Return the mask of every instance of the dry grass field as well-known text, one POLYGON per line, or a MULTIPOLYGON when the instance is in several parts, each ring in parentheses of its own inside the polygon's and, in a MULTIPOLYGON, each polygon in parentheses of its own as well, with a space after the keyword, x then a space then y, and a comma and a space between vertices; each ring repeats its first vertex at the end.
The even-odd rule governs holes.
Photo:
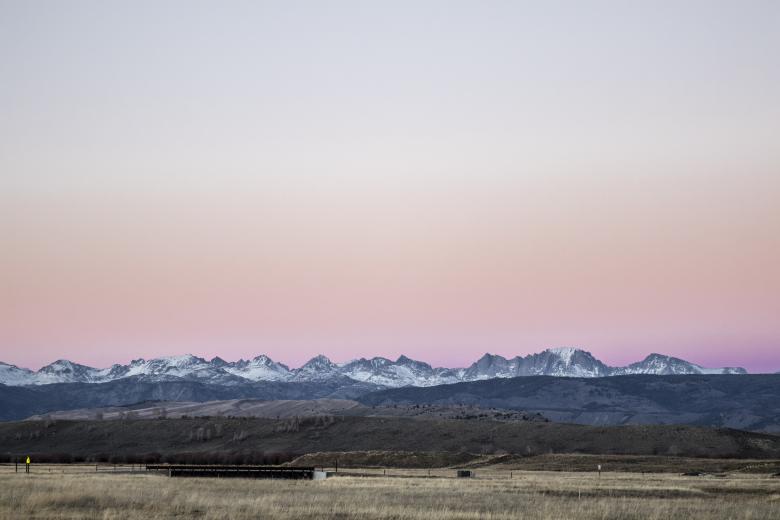
POLYGON ((87 467, 35 467, 30 475, 13 473, 13 466, 0 469, 0 518, 119 519, 189 518, 376 519, 573 519, 627 518, 632 519, 709 518, 758 519, 780 518, 780 480, 767 475, 744 474, 721 477, 687 477, 665 474, 605 473, 600 477, 591 473, 545 472, 512 472, 501 470, 479 469, 475 479, 455 479, 453 470, 419 470, 383 470, 361 470, 343 471, 337 476, 321 482, 301 481, 225 479, 176 479, 144 473, 95 472, 87 467))

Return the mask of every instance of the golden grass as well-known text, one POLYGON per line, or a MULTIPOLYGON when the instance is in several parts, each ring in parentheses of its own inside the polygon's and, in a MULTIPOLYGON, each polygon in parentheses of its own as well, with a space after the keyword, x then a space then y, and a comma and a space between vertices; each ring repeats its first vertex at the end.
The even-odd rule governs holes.
POLYGON ((454 470, 432 470, 432 477, 427 479, 427 470, 389 470, 390 476, 382 477, 382 470, 349 471, 323 482, 270 480, 168 478, 161 475, 58 472, 37 466, 31 475, 9 473, 6 467, 0 474, 0 518, 117 519, 193 518, 370 519, 409 519, 432 520, 481 518, 488 519, 590 519, 623 518, 647 520, 678 518, 728 518, 743 519, 780 518, 780 480, 763 475, 740 475, 736 477, 686 477, 658 474, 606 473, 599 479, 596 474, 553 472, 514 472, 511 480, 507 471, 478 470, 476 479, 454 479, 454 470))

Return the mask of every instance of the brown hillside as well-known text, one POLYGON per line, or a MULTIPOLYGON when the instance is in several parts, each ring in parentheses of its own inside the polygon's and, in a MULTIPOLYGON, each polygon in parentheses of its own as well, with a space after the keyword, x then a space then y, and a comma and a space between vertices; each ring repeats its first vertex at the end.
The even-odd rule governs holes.
POLYGON ((488 454, 509 453, 527 455, 550 453, 571 453, 776 458, 780 457, 780 437, 734 430, 673 426, 625 426, 605 427, 539 422, 512 422, 417 419, 412 418, 315 416, 280 420, 249 418, 205 418, 109 421, 29 421, 0 424, 0 445, 5 454, 32 452, 90 455, 98 453, 119 454, 125 453, 226 452, 257 450, 268 452, 304 453, 342 451, 368 451, 372 450, 488 454))

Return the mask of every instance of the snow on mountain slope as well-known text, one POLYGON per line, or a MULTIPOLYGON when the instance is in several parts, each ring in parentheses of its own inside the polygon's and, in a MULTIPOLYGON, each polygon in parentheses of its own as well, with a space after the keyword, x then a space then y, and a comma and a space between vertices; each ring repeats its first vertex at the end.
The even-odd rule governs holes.
MULTIPOLYGON (((220 358, 222 368, 229 373, 252 381, 289 381, 294 375, 286 365, 272 361, 267 355, 261 355, 247 361, 243 360, 232 363, 225 363, 220 358)), ((212 364, 216 361, 212 359, 212 364)))
POLYGON ((324 355, 318 355, 307 362, 299 368, 293 371, 292 381, 323 381, 340 375, 339 372, 339 366, 334 363, 324 355))
POLYGON ((613 375, 640 374, 666 375, 681 374, 747 374, 746 370, 742 368, 736 368, 732 367, 709 369, 681 359, 656 353, 652 353, 643 360, 639 362, 631 364, 626 367, 613 368, 613 375))
POLYGON ((0 383, 10 386, 18 386, 34 384, 35 378, 35 372, 31 371, 31 370, 0 362, 0 383))
POLYGON ((36 384, 82 382, 87 383, 100 382, 103 371, 66 360, 61 359, 41 368, 35 375, 36 384))
POLYGON ((204 359, 188 354, 188 355, 157 358, 138 364, 135 371, 138 375, 157 376, 188 377, 200 379, 208 379, 221 374, 222 370, 204 359))
POLYGON ((291 382, 318 382, 342 379, 368 383, 385 387, 430 386, 467 381, 525 376, 592 377, 632 374, 745 374, 742 368, 728 368, 708 369, 681 359, 659 354, 651 354, 641 361, 624 367, 609 367, 588 352, 577 348, 568 347, 549 349, 522 357, 507 359, 498 355, 486 354, 467 368, 435 368, 428 364, 401 355, 396 361, 381 357, 362 358, 338 365, 322 355, 316 356, 299 368, 292 369, 261 354, 253 359, 228 362, 218 357, 209 360, 191 355, 163 357, 149 360, 137 359, 125 365, 117 364, 105 369, 98 369, 60 359, 36 372, 0 362, 0 384, 15 386, 57 383, 98 383, 136 376, 145 380, 160 381, 179 379, 225 385, 233 385, 264 381, 291 382))
POLYGON ((475 380, 495 378, 540 375, 547 375, 565 377, 601 377, 610 375, 610 368, 595 358, 588 352, 579 349, 566 347, 550 349, 523 357, 516 357, 509 360, 497 355, 486 354, 464 371, 464 380, 475 380))
POLYGON ((510 360, 498 355, 493 355, 486 352, 480 359, 464 370, 462 378, 467 381, 481 380, 485 379, 514 377, 518 375, 519 360, 522 359, 517 357, 510 360))
POLYGON ((378 357, 370 359, 361 358, 339 366, 339 373, 358 381, 393 387, 410 386, 432 386, 440 384, 452 383, 460 381, 455 372, 449 369, 434 369, 428 364, 413 360, 405 356, 401 356, 394 362, 386 358, 378 357))
POLYGON ((610 375, 612 369, 597 359, 589 352, 569 347, 548 349, 540 353, 530 355, 520 359, 518 373, 517 375, 547 375, 563 377, 602 377, 610 375))
POLYGON ((747 370, 741 367, 734 367, 712 368, 705 368, 698 365, 693 366, 702 374, 741 374, 748 374, 747 370))

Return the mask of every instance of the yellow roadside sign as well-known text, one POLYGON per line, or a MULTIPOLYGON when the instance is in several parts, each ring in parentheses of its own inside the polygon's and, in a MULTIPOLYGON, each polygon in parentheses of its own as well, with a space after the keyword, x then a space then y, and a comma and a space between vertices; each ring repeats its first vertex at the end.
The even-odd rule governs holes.
POLYGON ((30 464, 31 462, 30 458, 28 455, 26 459, 26 464, 30 464))

